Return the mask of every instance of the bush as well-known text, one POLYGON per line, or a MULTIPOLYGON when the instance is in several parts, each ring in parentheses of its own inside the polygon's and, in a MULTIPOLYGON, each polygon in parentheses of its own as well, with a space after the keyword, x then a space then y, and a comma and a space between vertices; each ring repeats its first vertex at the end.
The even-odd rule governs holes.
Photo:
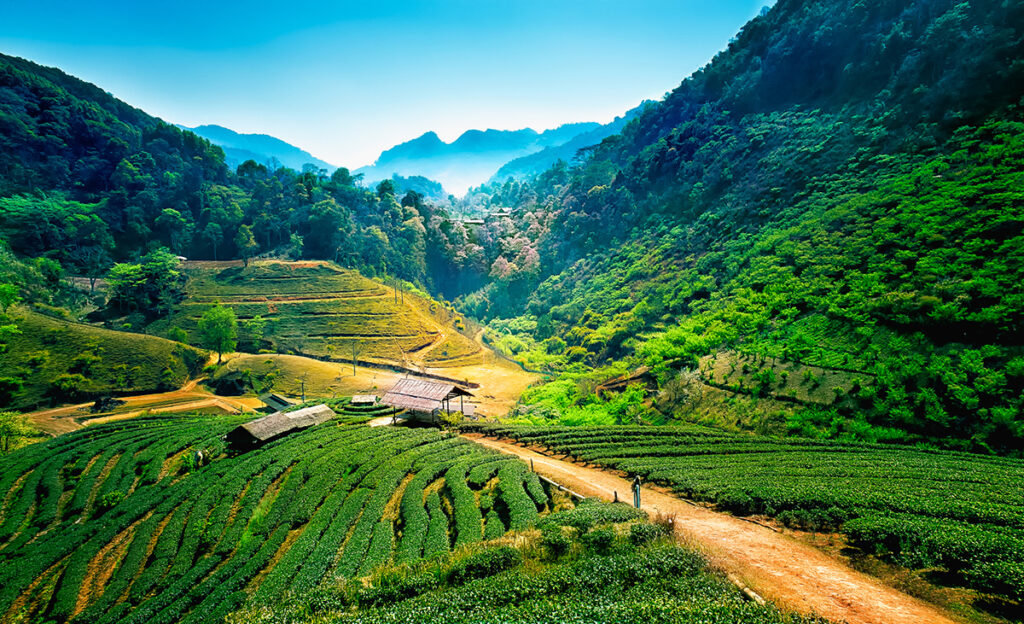
POLYGON ((604 527, 595 529, 585 534, 581 537, 581 541, 587 550, 600 554, 606 554, 610 551, 616 536, 614 529, 611 527, 604 527))
POLYGON ((666 525, 661 524, 641 523, 631 526, 629 538, 631 543, 637 546, 643 545, 659 539, 665 538, 670 534, 666 525))
POLYGON ((522 554, 516 549, 509 546, 502 546, 477 553, 455 563, 448 571, 446 575, 446 583, 453 585, 463 584, 471 580, 492 576, 502 571, 518 566, 523 560, 522 554))
POLYGON ((568 552, 572 544, 572 540, 564 534, 560 528, 556 526, 550 525, 543 528, 542 532, 541 544, 552 558, 559 558, 568 552))

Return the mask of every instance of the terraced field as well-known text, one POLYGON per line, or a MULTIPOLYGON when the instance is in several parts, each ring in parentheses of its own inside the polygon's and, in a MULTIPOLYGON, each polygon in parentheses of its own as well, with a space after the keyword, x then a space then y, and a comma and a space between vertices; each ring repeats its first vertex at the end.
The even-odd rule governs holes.
POLYGON ((353 355, 353 344, 358 360, 418 367, 445 367, 479 363, 483 351, 476 343, 455 331, 451 324, 431 313, 432 303, 409 293, 395 297, 394 291, 355 272, 324 262, 259 262, 248 267, 192 264, 188 271, 188 296, 170 322, 162 322, 156 329, 164 332, 172 326, 180 327, 194 337, 199 319, 206 310, 219 302, 234 309, 242 324, 241 339, 246 340, 245 322, 259 316, 267 321, 263 346, 280 353, 292 353, 349 362, 353 355))
POLYGON ((1024 463, 1020 460, 892 446, 790 438, 778 439, 732 434, 695 426, 666 428, 634 427, 529 427, 467 424, 466 429, 514 439, 583 461, 622 471, 668 486, 679 496, 711 503, 740 515, 767 515, 796 528, 844 532, 852 543, 872 554, 877 554, 913 569, 940 568, 958 583, 1018 605, 1024 598, 1024 463))
POLYGON ((483 537, 529 526, 550 503, 543 487, 522 462, 438 431, 352 425, 366 416, 341 417, 238 456, 224 456, 221 436, 245 418, 193 416, 144 417, 89 427, 16 452, 0 460, 0 621, 104 622, 214 622, 249 600, 252 605, 277 601, 285 591, 311 589, 327 576, 355 577, 366 575, 381 565, 440 554, 483 537), (213 460, 197 467, 193 459, 198 449, 213 460))

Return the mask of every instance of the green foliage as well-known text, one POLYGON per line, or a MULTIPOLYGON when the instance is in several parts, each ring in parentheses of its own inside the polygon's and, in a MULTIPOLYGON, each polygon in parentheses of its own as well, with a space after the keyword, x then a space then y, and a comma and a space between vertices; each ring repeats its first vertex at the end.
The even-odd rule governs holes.
POLYGON ((204 312, 198 324, 198 331, 205 346, 218 353, 218 364, 220 364, 222 353, 235 350, 237 336, 237 322, 234 311, 230 308, 218 305, 204 312))
POLYGON ((107 277, 109 303, 122 312, 140 312, 148 316, 159 316, 167 314, 184 295, 183 288, 184 279, 178 259, 166 249, 161 248, 148 254, 138 263, 121 263, 113 265, 107 277))
MULTIPOLYGON (((521 467, 520 461, 438 431, 352 426, 343 418, 293 434, 243 454, 225 455, 222 437, 246 418, 162 415, 95 425, 5 455, 0 462, 0 489, 9 493, 0 522, 0 537, 7 545, 0 561, 19 561, 19 566, 0 565, 0 610, 9 608, 48 569, 62 560, 67 565, 53 591, 28 609, 26 615, 68 619, 76 608, 90 561, 119 535, 126 535, 124 555, 105 583, 92 592, 79 617, 92 622, 210 621, 240 607, 252 591, 253 604, 274 604, 285 595, 309 591, 327 577, 371 575, 400 551, 412 562, 426 553, 447 554, 449 535, 463 534, 458 508, 468 501, 474 511, 479 541, 480 514, 466 476, 470 466, 488 462, 521 467), (407 475, 411 475, 396 517, 391 504, 407 475), (459 486, 470 495, 440 502, 459 486), (456 506, 452 525, 441 507, 456 506), (197 448, 204 452, 203 463, 192 461, 197 448), (425 498, 424 487, 443 479, 425 498), (443 552, 437 552, 436 540, 444 540, 443 552)), ((519 551, 500 549, 454 559, 443 577, 462 584, 518 565, 519 551)), ((428 591, 441 578, 392 582, 388 588, 362 594, 358 600, 367 604, 428 591)), ((517 499, 530 498, 523 470, 505 470, 515 487, 499 484, 495 493, 503 508, 513 508, 517 499)))
MULTIPOLYGON (((716 503, 719 508, 741 515, 767 514, 790 526, 813 531, 843 531, 857 546, 914 568, 940 566, 975 587, 1019 600, 1019 563, 1024 555, 1024 526, 1017 504, 1024 491, 1024 463, 1019 460, 886 445, 801 439, 778 439, 729 433, 696 427, 615 427, 593 428, 475 425, 477 430, 547 447, 550 451, 632 474, 666 485, 683 498, 716 503)), ((585 531, 607 520, 575 517, 588 511, 588 504, 549 516, 542 523, 565 523, 585 531)), ((592 509, 603 514, 634 511, 625 506, 596 505, 592 509)), ((637 529, 636 542, 653 539, 652 529, 637 529)))
POLYGON ((179 387, 189 378, 199 372, 206 355, 197 349, 151 336, 123 333, 59 320, 24 310, 17 310, 12 317, 21 329, 20 333, 7 338, 8 350, 0 360, 0 379, 12 380, 7 386, 9 405, 20 409, 43 405, 52 399, 87 398, 124 391, 153 392, 166 386, 179 387))

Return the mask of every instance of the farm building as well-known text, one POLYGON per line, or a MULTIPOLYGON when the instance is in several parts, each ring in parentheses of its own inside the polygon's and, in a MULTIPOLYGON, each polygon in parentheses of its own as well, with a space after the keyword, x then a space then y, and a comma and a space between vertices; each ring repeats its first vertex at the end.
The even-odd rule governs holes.
POLYGON ((369 395, 354 395, 349 403, 354 406, 371 406, 376 405, 378 398, 376 395, 371 394, 369 395))
POLYGON ((384 395, 381 401, 384 405, 406 410, 407 418, 433 423, 437 423, 439 415, 444 412, 461 412, 470 416, 475 410, 475 406, 465 402, 465 398, 474 396, 469 391, 454 384, 436 382, 413 378, 407 378, 399 381, 384 395))
POLYGON ((281 411, 292 405, 291 401, 280 395, 275 393, 269 393, 259 396, 260 400, 269 407, 277 411, 281 411))
POLYGON ((246 450, 254 448, 295 431, 326 422, 337 415, 326 405, 321 405, 305 408, 291 412, 277 412, 244 424, 229 432, 226 437, 229 446, 239 450, 246 450))

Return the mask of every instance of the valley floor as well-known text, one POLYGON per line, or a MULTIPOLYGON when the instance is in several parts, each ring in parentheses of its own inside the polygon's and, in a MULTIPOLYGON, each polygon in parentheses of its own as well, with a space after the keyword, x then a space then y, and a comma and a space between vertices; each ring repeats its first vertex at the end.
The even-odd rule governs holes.
MULTIPOLYGON (((169 392, 120 397, 124 404, 110 411, 94 414, 90 412, 91 402, 36 411, 28 414, 29 421, 37 429, 51 435, 60 435, 88 425, 134 417, 144 412, 159 413, 209 412, 235 414, 253 410, 264 405, 256 396, 221 396, 201 387, 202 379, 192 379, 180 389, 169 392)), ((305 357, 285 355, 232 353, 225 355, 224 366, 236 369, 273 367, 281 373, 273 391, 299 399, 302 391, 301 382, 305 380, 307 394, 311 396, 343 396, 368 393, 381 394, 406 374, 387 369, 357 366, 354 373, 351 364, 325 362, 305 357)), ((480 417, 492 418, 504 415, 515 405, 523 391, 539 377, 493 355, 488 349, 481 354, 479 364, 436 369, 428 367, 422 371, 479 384, 481 388, 473 390, 480 417)))
MULTIPOLYGON (((704 552, 712 562, 782 608, 855 624, 950 624, 954 621, 937 608, 906 595, 846 566, 818 550, 767 528, 729 515, 708 510, 645 486, 642 491, 642 507, 653 515, 660 514, 674 516, 678 538, 704 552)), ((609 471, 561 460, 509 441, 489 439, 479 434, 464 434, 466 438, 493 449, 515 455, 532 464, 537 472, 583 495, 612 500, 618 493, 619 500, 629 500, 631 489, 630 481, 609 471)))

